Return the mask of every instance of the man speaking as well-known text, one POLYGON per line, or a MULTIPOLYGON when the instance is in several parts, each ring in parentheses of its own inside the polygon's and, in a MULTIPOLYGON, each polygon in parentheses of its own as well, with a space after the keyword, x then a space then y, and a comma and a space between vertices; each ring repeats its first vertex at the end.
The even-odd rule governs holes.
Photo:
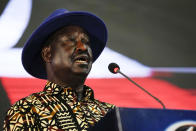
MULTIPOLYGON (((38 93, 35 93, 16 102, 8 111, 4 123, 4 130, 8 131, 25 130, 39 131, 52 130, 78 131, 87 131, 99 123, 106 116, 115 110, 115 106, 98 100, 94 99, 94 94, 92 89, 84 84, 85 81, 91 69, 93 63, 99 56, 105 47, 107 40, 107 30, 105 25, 101 19, 91 13, 85 12, 70 12, 65 9, 57 9, 49 17, 44 20, 41 24, 32 34, 25 44, 22 53, 22 63, 26 71, 34 77, 47 80, 44 90, 38 93)), ((116 124, 111 126, 116 127, 116 124)), ((101 126, 105 124, 100 124, 101 126)))

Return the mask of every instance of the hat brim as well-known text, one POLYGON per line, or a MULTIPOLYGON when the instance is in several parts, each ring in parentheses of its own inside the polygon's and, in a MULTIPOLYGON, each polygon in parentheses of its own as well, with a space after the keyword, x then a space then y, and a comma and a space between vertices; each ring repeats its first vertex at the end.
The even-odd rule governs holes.
POLYGON ((107 38, 107 31, 106 27, 104 23, 101 19, 94 15, 90 13, 86 12, 69 12, 57 16, 45 21, 33 32, 30 38, 26 42, 22 52, 22 62, 23 66, 28 73, 35 77, 42 79, 47 79, 47 76, 45 66, 41 57, 41 50, 45 42, 51 34, 62 27, 66 26, 67 25, 77 25, 83 28, 89 34, 93 56, 93 62, 97 59, 103 50, 106 44, 107 38))

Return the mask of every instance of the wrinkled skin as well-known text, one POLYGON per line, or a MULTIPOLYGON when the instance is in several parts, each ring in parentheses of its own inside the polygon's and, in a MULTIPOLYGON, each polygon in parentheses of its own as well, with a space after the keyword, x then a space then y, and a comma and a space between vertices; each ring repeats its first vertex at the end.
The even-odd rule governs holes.
POLYGON ((82 28, 78 26, 66 26, 63 31, 56 33, 55 38, 49 45, 44 47, 42 50, 42 57, 46 64, 46 68, 48 79, 48 80, 53 82, 62 86, 70 86, 77 91, 82 92, 84 82, 91 69, 92 65, 92 51, 90 47, 90 41, 88 36, 82 28))

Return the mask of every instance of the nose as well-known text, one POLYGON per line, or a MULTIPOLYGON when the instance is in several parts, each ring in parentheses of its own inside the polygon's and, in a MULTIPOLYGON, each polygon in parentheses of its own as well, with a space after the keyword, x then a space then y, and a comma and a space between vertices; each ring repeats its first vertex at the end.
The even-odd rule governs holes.
POLYGON ((86 51, 87 49, 87 45, 81 42, 81 40, 80 40, 78 41, 77 42, 76 47, 77 51, 86 51))

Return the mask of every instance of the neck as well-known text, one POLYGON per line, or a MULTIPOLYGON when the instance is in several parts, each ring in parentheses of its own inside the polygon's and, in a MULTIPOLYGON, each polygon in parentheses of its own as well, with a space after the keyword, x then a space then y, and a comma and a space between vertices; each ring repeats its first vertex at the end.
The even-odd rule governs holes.
POLYGON ((67 87, 68 86, 72 88, 75 92, 79 99, 81 99, 83 96, 83 89, 84 83, 88 74, 78 74, 71 72, 73 71, 67 70, 66 71, 68 72, 61 72, 63 71, 59 72, 61 71, 57 72, 54 72, 54 70, 51 65, 46 63, 46 69, 48 80, 57 84, 63 87, 67 87))
POLYGON ((69 86, 75 90, 77 90, 83 86, 86 78, 80 77, 72 77, 61 79, 56 78, 58 77, 48 77, 48 80, 57 84, 63 87, 65 87, 69 86))
POLYGON ((77 77, 73 77, 65 78, 62 80, 55 77, 48 77, 48 80, 63 87, 67 87, 67 86, 71 87, 76 94, 77 96, 78 101, 80 101, 83 97, 83 88, 86 77, 83 77, 79 75, 75 76, 77 77))

